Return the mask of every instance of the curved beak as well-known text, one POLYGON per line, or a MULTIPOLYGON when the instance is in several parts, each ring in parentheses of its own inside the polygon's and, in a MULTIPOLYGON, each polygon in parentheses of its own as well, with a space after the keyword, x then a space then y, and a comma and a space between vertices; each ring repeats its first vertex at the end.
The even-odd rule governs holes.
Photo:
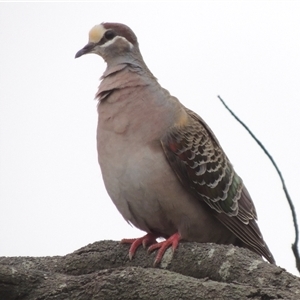
POLYGON ((91 53, 91 52, 95 46, 95 43, 89 43, 86 45, 80 50, 76 53, 75 58, 81 57, 81 56, 86 54, 91 53))

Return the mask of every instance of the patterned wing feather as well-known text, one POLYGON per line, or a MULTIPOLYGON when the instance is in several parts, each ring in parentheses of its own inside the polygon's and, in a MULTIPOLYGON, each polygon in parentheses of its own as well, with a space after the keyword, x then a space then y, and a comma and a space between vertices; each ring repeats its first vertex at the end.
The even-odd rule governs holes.
POLYGON ((237 175, 215 136, 206 123, 195 113, 185 108, 185 112, 188 116, 185 122, 176 123, 161 140, 162 146, 169 162, 174 171, 184 186, 189 191, 198 199, 205 202, 209 205, 217 219, 233 232, 244 245, 259 254, 263 256, 272 263, 275 263, 273 257, 263 239, 259 229, 255 221, 257 218, 255 207, 248 192, 243 184, 242 179, 237 175))

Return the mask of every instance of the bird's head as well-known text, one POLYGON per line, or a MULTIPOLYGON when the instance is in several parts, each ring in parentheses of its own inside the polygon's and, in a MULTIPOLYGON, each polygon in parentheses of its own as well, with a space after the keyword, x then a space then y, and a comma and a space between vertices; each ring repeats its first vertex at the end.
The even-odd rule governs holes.
POLYGON ((77 58, 85 54, 92 53, 98 54, 108 63, 111 61, 117 61, 121 62, 125 61, 129 62, 135 57, 140 55, 137 38, 131 29, 127 26, 123 24, 117 23, 103 23, 94 26, 89 33, 89 40, 87 44, 80 50, 76 53, 75 58, 77 58))

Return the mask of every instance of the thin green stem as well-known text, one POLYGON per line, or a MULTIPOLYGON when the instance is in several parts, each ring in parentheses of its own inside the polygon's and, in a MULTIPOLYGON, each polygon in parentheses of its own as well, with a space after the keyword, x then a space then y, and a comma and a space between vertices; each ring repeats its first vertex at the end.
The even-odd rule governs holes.
POLYGON ((275 162, 273 158, 263 145, 245 124, 245 123, 240 120, 236 115, 226 104, 220 96, 218 96, 219 99, 225 107, 231 114, 247 131, 262 149, 268 157, 272 163, 276 170, 281 180, 283 189, 290 207, 293 219, 294 226, 295 230, 295 240, 293 244, 292 245, 292 250, 294 254, 296 262, 296 266, 299 272, 300 272, 300 258, 298 248, 299 233, 298 226, 297 218, 294 206, 289 194, 287 188, 285 184, 284 179, 280 170, 275 162))

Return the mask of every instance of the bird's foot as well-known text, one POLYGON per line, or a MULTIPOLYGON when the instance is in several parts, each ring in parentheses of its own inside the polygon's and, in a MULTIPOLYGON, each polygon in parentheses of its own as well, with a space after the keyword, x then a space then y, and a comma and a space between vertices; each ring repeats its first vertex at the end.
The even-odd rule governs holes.
POLYGON ((122 239, 121 242, 123 244, 131 244, 129 251, 129 258, 131 261, 138 247, 141 245, 145 248, 149 245, 157 244, 156 238, 159 236, 149 233, 144 236, 140 238, 128 239, 122 239))
POLYGON ((162 242, 152 244, 148 249, 148 251, 149 253, 157 249, 159 249, 156 256, 154 263, 154 266, 157 266, 160 262, 164 254, 169 247, 172 247, 173 253, 178 246, 178 244, 181 238, 179 234, 180 233, 176 233, 174 234, 164 241, 162 242))

